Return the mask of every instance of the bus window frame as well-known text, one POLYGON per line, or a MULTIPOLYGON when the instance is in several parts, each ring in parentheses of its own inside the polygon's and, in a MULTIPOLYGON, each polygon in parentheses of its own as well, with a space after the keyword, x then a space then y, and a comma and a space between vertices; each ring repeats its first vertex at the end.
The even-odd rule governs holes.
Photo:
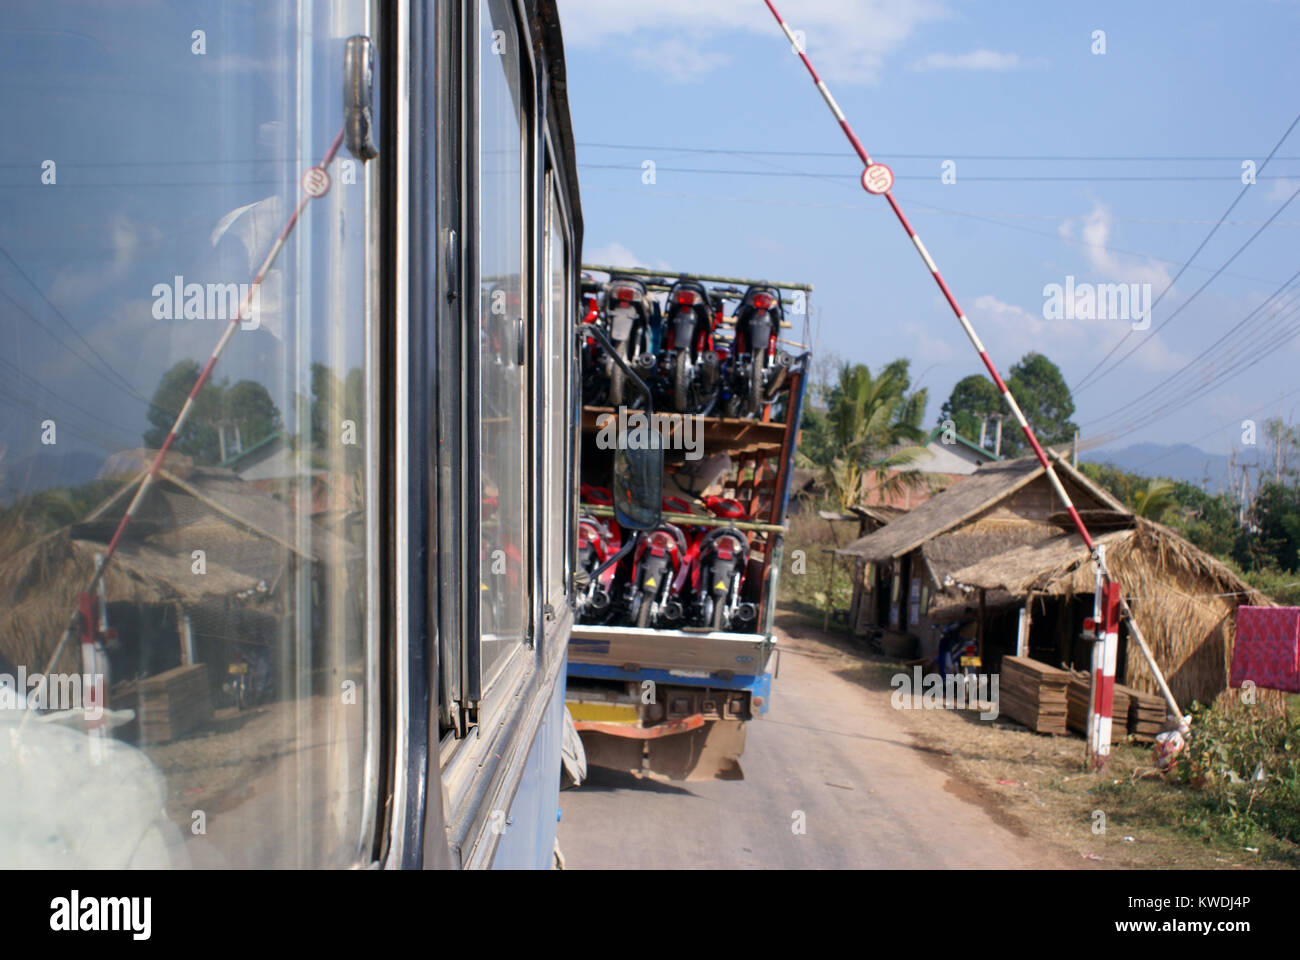
MULTIPOLYGON (((576 380, 573 369, 574 349, 573 326, 574 296, 563 295, 561 314, 555 317, 551 283, 555 275, 551 242, 553 228, 558 228, 564 260, 564 282, 568 293, 576 292, 571 223, 565 185, 555 166, 550 130, 546 129, 544 135, 544 190, 545 217, 543 233, 545 278, 542 287, 545 296, 548 324, 543 360, 547 379, 541 397, 547 416, 544 432, 543 455, 537 462, 546 464, 548 481, 564 484, 563 489, 575 495, 564 497, 562 515, 554 521, 553 528, 560 533, 559 540, 549 534, 544 545, 542 597, 552 613, 547 625, 562 623, 575 563, 576 525, 576 447, 572 440, 572 427, 581 421, 573 420, 564 437, 551 438, 551 404, 563 405, 566 423, 573 418, 576 380), (555 370, 550 353, 558 344, 561 349, 561 380, 558 385, 552 381, 555 370), (555 566, 552 551, 559 550, 558 581, 550 582, 555 566), (558 445, 564 447, 560 464, 551 463, 558 445), (556 198, 553 223, 551 196, 556 198)), ((549 490, 543 490, 544 509, 550 505, 549 490)))
MULTIPOLYGON (((525 13, 513 0, 480 0, 473 4, 472 29, 465 31, 464 44, 472 82, 466 89, 474 109, 467 121, 466 207, 472 226, 463 245, 470 280, 463 302, 474 322, 467 329, 478 330, 480 305, 481 185, 479 171, 481 143, 480 121, 481 67, 479 52, 482 4, 500 3, 514 13, 507 42, 514 42, 519 52, 521 176, 521 277, 526 285, 520 300, 525 342, 534 342, 536 322, 533 286, 535 267, 535 179, 529 175, 536 161, 538 133, 536 110, 538 82, 536 64, 525 13)), ((522 472, 524 520, 523 555, 528 562, 522 580, 530 586, 522 641, 493 667, 493 674, 485 680, 483 675, 481 606, 477 591, 466 600, 463 701, 477 712, 499 682, 509 690, 511 677, 518 672, 523 650, 534 650, 536 630, 535 547, 535 514, 532 508, 534 470, 526 461, 522 472)), ((464 356, 472 376, 463 393, 466 403, 464 426, 467 502, 466 568, 472 570, 471 585, 482 582, 479 475, 481 452, 479 445, 481 414, 480 342, 477 332, 473 341, 464 342, 464 356)), ((534 371, 525 363, 524 398, 533 399, 534 371)), ((533 418, 525 416, 525 450, 533 449, 533 418)))

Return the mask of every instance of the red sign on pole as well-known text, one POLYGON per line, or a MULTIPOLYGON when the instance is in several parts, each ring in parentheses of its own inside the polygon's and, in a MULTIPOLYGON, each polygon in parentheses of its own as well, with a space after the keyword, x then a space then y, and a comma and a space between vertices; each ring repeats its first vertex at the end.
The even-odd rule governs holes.
POLYGON ((864 169, 861 180, 863 187, 867 192, 877 195, 886 194, 893 186, 894 178, 892 171, 886 164, 874 163, 864 169))

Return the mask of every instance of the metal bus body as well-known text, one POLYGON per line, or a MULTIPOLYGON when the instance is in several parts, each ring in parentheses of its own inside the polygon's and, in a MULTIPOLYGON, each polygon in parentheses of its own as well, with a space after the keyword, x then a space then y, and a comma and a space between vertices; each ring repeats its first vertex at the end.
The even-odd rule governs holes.
POLYGON ((0 863, 19 866, 550 867, 554 854, 576 515, 575 429, 580 413, 574 330, 582 228, 561 34, 555 0, 390 3, 337 1, 306 5, 244 4, 207 19, 184 3, 157 11, 18 2, 0 11, 0 38, 31 53, 0 69, 0 89, 13 110, 4 161, 22 169, 16 204, 0 221, 6 307, 0 329, 33 363, 71 371, 2 395, 9 464, 27 455, 52 481, 14 481, 0 570, 55 570, 0 606, 0 666, 76 665, 78 636, 111 670, 107 734, 88 730, 78 716, 7 716, 26 744, 0 808, 0 823, 60 815, 48 845, 10 845, 0 863), (259 325, 149 310, 151 280, 246 282, 266 253, 259 325), (245 705, 235 649, 260 646, 274 668, 264 702, 245 705), (45 535, 28 520, 53 490, 91 497, 89 508, 45 535), (96 556, 105 556, 99 617, 73 617, 72 645, 57 646, 59 617, 75 613, 96 556), (148 426, 173 423, 172 386, 192 376, 221 337, 163 457, 148 426), (60 474, 63 450, 102 465, 93 492, 60 474), (45 768, 75 769, 79 797, 39 793, 45 768), (42 420, 58 421, 60 447, 39 447, 42 420), (130 807, 125 781, 166 804, 130 807), (124 507, 147 475, 150 486, 124 525, 124 507), (145 839, 122 847, 125 822, 145 839), (98 315, 122 318, 118 327, 95 329, 98 315), (373 75, 353 62, 368 47, 373 75), (256 417, 231 397, 257 400, 256 417), (57 274, 63 293, 44 292, 57 274))

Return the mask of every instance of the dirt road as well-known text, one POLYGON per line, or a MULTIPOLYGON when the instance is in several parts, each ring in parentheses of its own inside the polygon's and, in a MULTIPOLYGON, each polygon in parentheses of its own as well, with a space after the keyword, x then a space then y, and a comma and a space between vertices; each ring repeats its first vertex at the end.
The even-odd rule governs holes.
POLYGON ((930 763, 926 749, 916 744, 903 718, 891 708, 887 694, 869 690, 845 677, 858 662, 844 646, 815 639, 790 618, 784 618, 788 631, 778 631, 784 652, 768 716, 751 724, 742 764, 746 780, 669 783, 594 768, 582 787, 561 793, 560 843, 569 868, 997 868, 1077 866, 1060 851, 1046 849, 1017 831, 1016 821, 978 803, 974 794, 930 763))

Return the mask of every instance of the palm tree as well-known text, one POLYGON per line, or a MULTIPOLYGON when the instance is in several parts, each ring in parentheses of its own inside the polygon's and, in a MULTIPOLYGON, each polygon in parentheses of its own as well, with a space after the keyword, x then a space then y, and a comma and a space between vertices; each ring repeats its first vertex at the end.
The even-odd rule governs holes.
POLYGON ((920 425, 924 414, 926 395, 924 389, 908 394, 910 383, 906 360, 899 360, 887 366, 875 377, 866 365, 844 365, 839 369, 838 381, 831 391, 828 415, 831 436, 837 453, 825 469, 825 482, 841 509, 846 510, 861 499, 864 479, 871 475, 882 495, 887 498, 906 489, 925 486, 925 477, 917 470, 908 468, 925 450, 918 442, 925 437, 920 425))
POLYGON ((1178 504, 1174 496, 1174 484, 1170 479, 1152 478, 1148 480, 1147 487, 1134 493, 1133 498, 1133 514, 1159 523, 1167 512, 1178 504))

